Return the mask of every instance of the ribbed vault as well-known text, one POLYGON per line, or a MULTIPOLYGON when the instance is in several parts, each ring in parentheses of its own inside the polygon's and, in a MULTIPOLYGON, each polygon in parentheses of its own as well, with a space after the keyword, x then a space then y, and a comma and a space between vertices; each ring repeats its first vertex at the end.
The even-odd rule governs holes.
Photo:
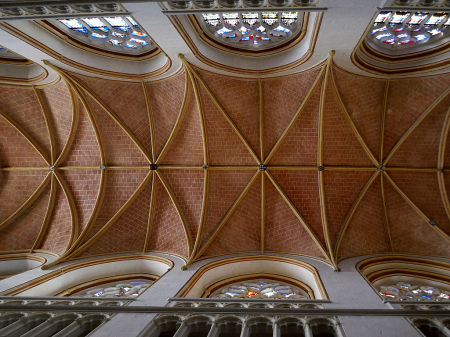
POLYGON ((450 206, 448 195, 450 180, 444 168, 450 166, 450 113, 450 74, 395 80, 372 79, 344 72, 334 67, 331 56, 325 63, 309 71, 279 78, 245 79, 218 75, 195 68, 182 58, 184 66, 178 75, 160 81, 136 83, 105 80, 67 72, 55 67, 63 81, 50 87, 0 86, 0 249, 1 253, 49 251, 59 255, 55 263, 84 257, 126 252, 160 251, 181 255, 189 264, 204 257, 241 252, 283 252, 317 257, 335 267, 343 258, 373 253, 400 253, 447 257, 450 253, 450 206))

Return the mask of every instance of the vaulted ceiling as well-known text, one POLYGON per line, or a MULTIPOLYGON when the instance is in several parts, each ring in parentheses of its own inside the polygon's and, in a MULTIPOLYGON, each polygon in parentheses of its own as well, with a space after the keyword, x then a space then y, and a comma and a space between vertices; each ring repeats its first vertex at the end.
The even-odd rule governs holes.
POLYGON ((0 252, 50 251, 59 255, 58 261, 125 252, 166 252, 182 256, 189 264, 201 258, 239 252, 283 252, 315 257, 335 266, 344 258, 373 253, 398 253, 448 257, 450 253, 450 175, 443 168, 450 166, 449 109, 450 74, 403 79, 382 80, 347 73, 336 67, 330 59, 312 70, 286 76, 257 80, 219 75, 196 68, 183 59, 183 68, 179 73, 166 79, 150 82, 121 82, 79 75, 56 68, 62 79, 57 85, 38 87, 0 85, 0 252))

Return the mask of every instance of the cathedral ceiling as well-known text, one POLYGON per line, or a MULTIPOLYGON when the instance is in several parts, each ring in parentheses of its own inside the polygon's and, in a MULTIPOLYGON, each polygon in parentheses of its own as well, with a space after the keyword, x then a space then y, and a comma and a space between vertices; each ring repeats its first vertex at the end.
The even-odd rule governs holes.
POLYGON ((177 254, 184 257, 188 264, 205 257, 242 252, 283 252, 320 258, 334 266, 343 258, 374 253, 399 253, 449 257, 450 253, 450 206, 448 196, 450 177, 441 168, 450 166, 450 115, 449 74, 407 79, 380 80, 346 73, 335 67, 330 57, 327 62, 311 70, 286 77, 257 80, 222 76, 193 67, 185 61, 181 72, 167 79, 147 83, 112 81, 59 71, 63 80, 54 86, 40 87, 0 86, 0 249, 2 253, 24 251, 49 251, 60 255, 60 261, 115 253, 153 251, 177 254))

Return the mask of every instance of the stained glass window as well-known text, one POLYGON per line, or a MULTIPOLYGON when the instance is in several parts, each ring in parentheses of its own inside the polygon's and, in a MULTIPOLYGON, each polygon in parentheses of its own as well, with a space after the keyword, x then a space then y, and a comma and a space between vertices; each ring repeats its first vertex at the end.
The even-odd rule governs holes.
POLYGON ((111 282, 106 283, 80 291, 72 295, 76 297, 136 297, 143 293, 146 289, 152 285, 153 281, 145 279, 132 279, 130 280, 111 282))
POLYGON ((308 293, 298 287, 282 282, 266 279, 256 279, 250 281, 234 283, 235 284, 228 285, 212 293, 209 297, 214 298, 236 298, 243 299, 247 298, 260 299, 296 299, 294 300, 303 299, 309 299, 308 293))
POLYGON ((399 282, 394 284, 388 284, 380 286, 379 292, 385 299, 398 300, 426 301, 450 301, 450 292, 434 286, 429 286, 421 284, 415 284, 403 282, 399 282))
POLYGON ((254 50, 263 49, 281 44, 297 34, 301 28, 302 21, 297 12, 243 12, 239 13, 203 13, 201 16, 202 20, 198 21, 202 23, 205 32, 211 37, 231 46, 254 50))
POLYGON ((136 21, 130 16, 124 18, 120 17, 99 17, 77 18, 54 20, 69 31, 74 33, 74 37, 83 42, 97 45, 106 49, 115 50, 129 51, 133 53, 137 53, 155 48, 154 44, 150 39, 146 32, 141 29, 136 21))
POLYGON ((446 12, 421 12, 397 11, 393 12, 385 11, 378 14, 373 23, 373 27, 370 31, 367 36, 368 41, 374 43, 393 49, 399 49, 408 48, 415 45, 421 45, 425 43, 431 43, 438 40, 443 37, 450 35, 450 15, 446 12))

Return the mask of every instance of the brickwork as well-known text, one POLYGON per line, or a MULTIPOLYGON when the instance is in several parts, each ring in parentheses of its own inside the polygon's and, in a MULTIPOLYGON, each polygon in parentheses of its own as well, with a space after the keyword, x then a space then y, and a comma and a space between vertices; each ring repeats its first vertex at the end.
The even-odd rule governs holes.
POLYGON ((345 235, 341 243, 338 257, 343 258, 358 255, 387 252, 391 251, 388 233, 386 228, 384 211, 381 197, 381 179, 378 177, 372 184, 361 201, 350 222, 346 230, 345 235))
POLYGON ((198 109, 193 92, 191 93, 188 100, 188 104, 182 122, 174 139, 161 163, 166 164, 203 165, 204 161, 202 132, 200 118, 198 109))
POLYGON ((55 202, 51 217, 44 240, 39 248, 45 250, 55 252, 60 254, 64 252, 69 243, 72 230, 72 220, 68 201, 62 189, 59 184, 57 184, 55 202))
POLYGON ((246 195, 236 209, 219 234, 205 252, 205 256, 224 254, 236 252, 251 251, 259 251, 261 247, 261 178, 257 179, 246 195))
POLYGON ((0 223, 5 220, 24 204, 27 200, 36 190, 45 177, 48 172, 44 171, 4 171, 0 177, 0 200, 2 200, 2 205, 0 208, 0 223))
POLYGON ((145 242, 148 225, 152 183, 150 180, 134 201, 112 226, 85 251, 79 256, 106 255, 121 252, 127 252, 131 251, 142 252, 145 242))
POLYGON ((317 245, 306 231, 301 223, 275 188, 270 181, 266 181, 266 207, 265 238, 265 250, 270 251, 284 252, 308 255, 323 258, 323 256, 317 245))
POLYGON ((96 233, 109 221, 134 193, 146 176, 148 172, 147 170, 108 170, 106 173, 106 185, 102 205, 97 218, 88 236, 88 240, 96 233))
POLYGON ((185 215, 191 232, 192 238, 194 241, 196 239, 200 217, 203 198, 204 172, 200 170, 164 170, 162 173, 169 184, 185 215))
POLYGON ((149 154, 151 154, 151 143, 149 121, 149 117, 144 94, 142 84, 134 82, 114 81, 97 78, 82 76, 77 76, 86 84, 110 107, 144 147, 149 154))
POLYGON ((318 171, 275 170, 271 172, 273 176, 289 198, 311 227, 322 244, 325 244, 324 233, 322 225, 322 220, 320 206, 320 201, 318 191, 319 187, 318 178, 318 171))
POLYGON ((205 81, 210 89, 248 141, 254 150, 259 154, 260 150, 259 137, 260 139, 259 112, 259 97, 258 93, 259 87, 258 81, 254 80, 232 78, 232 77, 217 75, 205 72, 200 72, 201 76, 205 81))
POLYGON ((450 94, 429 114, 409 136, 388 162, 389 167, 390 166, 423 167, 436 167, 438 158, 439 146, 441 134, 441 130, 448 110, 450 105, 450 94))
POLYGON ((101 135, 108 165, 127 166, 144 166, 149 164, 148 161, 133 141, 109 115, 106 111, 99 106, 94 100, 87 96, 87 99, 96 119, 101 135))
POLYGON ((80 233, 86 226, 92 214, 97 198, 99 192, 101 176, 100 170, 95 171, 89 170, 75 170, 71 171, 60 171, 66 182, 70 192, 74 200, 77 212, 79 231, 80 233))
POLYGON ((323 159, 325 164, 332 165, 370 166, 373 164, 353 132, 349 123, 346 118, 344 113, 337 100, 337 97, 329 84, 326 93, 326 99, 324 113, 323 146, 323 159))
POLYGON ((206 127, 210 160, 210 164, 215 165, 256 165, 257 163, 243 143, 211 99, 202 87, 200 91, 205 115, 206 127))
POLYGON ((320 88, 319 86, 309 100, 304 110, 298 118, 293 127, 287 135, 274 155, 269 162, 270 165, 317 165, 318 135, 318 125, 320 98, 320 88))
POLYGON ((44 167, 48 166, 46 162, 25 138, 10 124, 0 116, 0 165, 3 167, 44 167))
POLYGON ((311 88, 321 69, 317 69, 288 77, 282 77, 267 79, 263 80, 263 96, 264 118, 264 152, 266 157, 290 122, 311 88))
POLYGON ((388 107, 386 117, 386 121, 384 141, 384 155, 386 156, 396 143, 423 112, 450 84, 450 75, 446 74, 433 76, 393 80, 390 81, 388 97, 388 107))
POLYGON ((10 251, 27 249, 28 250, 32 248, 38 236, 44 220, 50 195, 50 185, 45 188, 45 189, 39 198, 12 223, 1 231, 0 240, 0 251, 5 252, 10 251))
POLYGON ((155 199, 157 207, 155 207, 155 212, 152 219, 150 238, 148 249, 156 251, 173 252, 184 256, 188 256, 188 249, 186 237, 183 227, 183 225, 169 196, 163 185, 159 179, 155 182, 156 194, 155 199))
POLYGON ((206 217, 206 221, 203 233, 203 241, 207 240, 210 236, 215 228, 250 180, 255 173, 253 170, 239 170, 233 171, 226 170, 222 171, 210 171, 209 184, 208 204, 206 217))
POLYGON ((182 105, 185 89, 185 73, 183 72, 178 75, 167 80, 147 83, 148 92, 153 118, 155 133, 154 137, 156 153, 157 157, 162 150, 174 126, 182 105))
POLYGON ((73 142, 67 156, 63 162, 63 166, 100 166, 100 155, 99 148, 95 132, 85 108, 79 99, 78 103, 79 107, 79 118, 77 128, 73 142))
POLYGON ((432 172, 389 172, 389 175, 401 189, 422 212, 435 221, 440 228, 450 236, 450 222, 445 210, 440 193, 438 180, 436 174, 432 172))
POLYGON ((447 138, 445 146, 444 167, 450 168, 450 132, 447 138))
POLYGON ((368 147, 377 159, 379 158, 380 150, 381 117, 383 112, 383 104, 385 92, 386 81, 375 80, 367 77, 353 75, 339 71, 334 70, 334 76, 338 90, 348 112, 368 147))
POLYGON ((334 246, 336 242, 337 236, 340 230, 344 220, 363 187, 374 172, 360 171, 330 171, 324 170, 325 198, 327 210, 328 225, 332 244, 334 246))
POLYGON ((448 243, 428 224, 422 219, 390 184, 389 182, 385 181, 385 195, 389 220, 389 224, 395 252, 399 253, 403 252, 413 254, 439 256, 448 258, 450 251, 448 243))
POLYGON ((8 115, 36 140, 36 141, 47 154, 50 155, 50 141, 47 127, 44 120, 42 110, 34 90, 30 88, 24 89, 20 88, 6 87, 1 86, 0 89, 0 109, 8 115))
POLYGON ((55 141, 55 152, 57 157, 61 153, 68 138, 71 129, 73 110, 71 96, 65 81, 61 81, 61 82, 50 87, 46 87, 42 89, 38 89, 40 92, 45 104, 51 127, 51 131, 53 134, 55 141))

